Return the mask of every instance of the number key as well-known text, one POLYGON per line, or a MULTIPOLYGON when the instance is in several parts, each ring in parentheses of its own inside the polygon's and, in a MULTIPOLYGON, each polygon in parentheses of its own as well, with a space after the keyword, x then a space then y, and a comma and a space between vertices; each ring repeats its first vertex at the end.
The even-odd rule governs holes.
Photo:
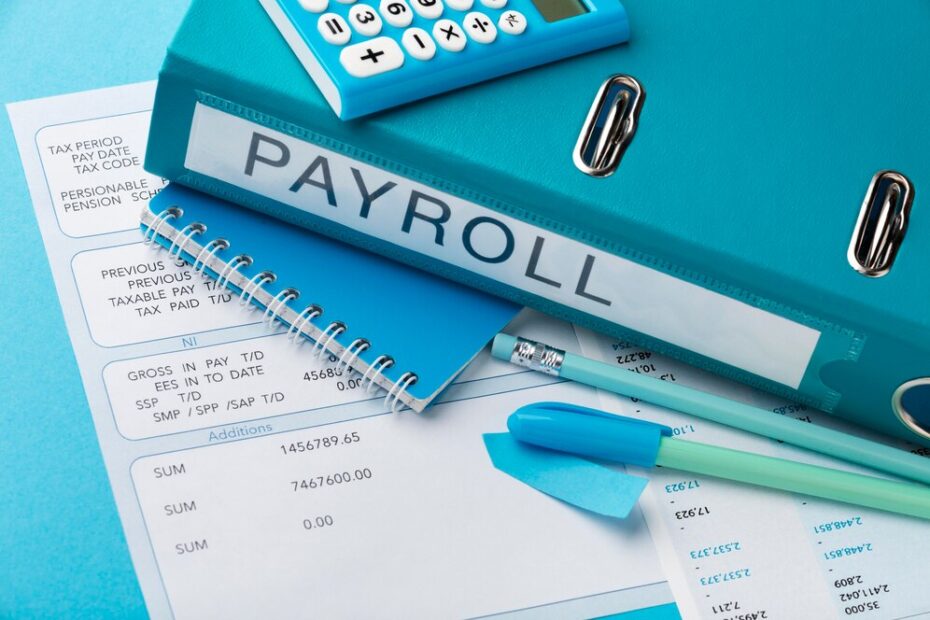
POLYGON ((304 10, 309 11, 315 13, 320 13, 326 10, 328 4, 328 0, 299 0, 299 3, 304 10))
POLYGON ((362 4, 356 4, 349 10, 349 21, 353 26, 356 31, 365 36, 374 36, 380 33, 382 26, 382 21, 379 15, 369 6, 362 4))
POLYGON ((392 26, 400 28, 404 28, 412 22, 413 16, 411 9, 405 0, 382 0, 380 6, 380 11, 386 21, 392 26))
POLYGON ((426 19, 436 19, 443 13, 443 5, 441 0, 412 0, 414 10, 422 17, 426 19))

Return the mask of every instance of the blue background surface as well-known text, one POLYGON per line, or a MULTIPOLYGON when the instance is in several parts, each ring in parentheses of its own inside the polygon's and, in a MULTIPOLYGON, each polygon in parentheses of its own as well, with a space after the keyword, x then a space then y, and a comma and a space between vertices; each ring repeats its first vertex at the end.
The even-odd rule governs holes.
MULTIPOLYGON (((0 207, 3 211, 0 240, 3 261, 0 294, 0 516, 0 618, 87 617, 146 617, 146 612, 126 546, 116 512, 77 367, 68 338, 7 115, 0 113, 0 207)), ((155 79, 165 48, 186 8, 186 0, 150 0, 128 3, 62 0, 0 0, 0 104, 22 100, 155 79)), ((676 618, 675 605, 665 605, 616 618, 676 618)))
MULTIPOLYGON (((7 115, 0 113, 0 206, 4 217, 0 226, 0 251, 3 257, 0 320, 0 495, 0 617, 145 617, 145 610, 124 540, 113 533, 121 530, 80 379, 68 338, 7 115)), ((1 0, 0 5, 0 103, 155 79, 166 46, 185 10, 186 0, 145 0, 137 2, 50 0, 1 0)))

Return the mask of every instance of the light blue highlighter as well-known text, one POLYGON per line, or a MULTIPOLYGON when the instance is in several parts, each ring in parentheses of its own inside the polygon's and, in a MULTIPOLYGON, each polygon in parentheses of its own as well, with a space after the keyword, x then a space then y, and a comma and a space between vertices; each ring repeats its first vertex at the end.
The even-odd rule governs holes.
MULTIPOLYGON (((646 467, 659 466, 843 502, 930 520, 930 487, 854 473, 695 442, 678 440, 672 437, 672 429, 663 425, 564 403, 542 402, 521 407, 508 418, 508 429, 516 440, 546 449, 590 458, 646 467)), ((629 497, 629 492, 614 484, 599 493, 629 497)), ((540 469, 548 464, 540 458, 540 469)), ((533 480, 523 473, 524 481, 533 480)))
POLYGON ((618 0, 259 0, 335 113, 342 119, 350 119, 521 70, 627 41, 630 33, 626 11, 618 0))
MULTIPOLYGON (((645 401, 653 404, 774 439, 840 459, 930 485, 930 460, 904 450, 829 428, 808 423, 696 389, 640 374, 552 347, 542 343, 501 333, 495 337, 492 347, 492 356, 538 371, 645 401)), ((930 388, 922 384, 913 386, 900 396, 905 407, 909 407, 916 416, 927 410, 930 399, 930 388)))

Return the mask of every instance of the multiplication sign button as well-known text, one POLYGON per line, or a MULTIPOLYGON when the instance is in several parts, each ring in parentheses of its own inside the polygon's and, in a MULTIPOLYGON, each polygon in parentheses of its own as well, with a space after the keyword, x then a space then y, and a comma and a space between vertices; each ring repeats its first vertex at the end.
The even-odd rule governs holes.
POLYGON ((440 47, 448 51, 454 52, 458 52, 463 50, 466 44, 465 34, 459 26, 451 20, 447 19, 441 19, 436 22, 433 27, 433 35, 440 47))

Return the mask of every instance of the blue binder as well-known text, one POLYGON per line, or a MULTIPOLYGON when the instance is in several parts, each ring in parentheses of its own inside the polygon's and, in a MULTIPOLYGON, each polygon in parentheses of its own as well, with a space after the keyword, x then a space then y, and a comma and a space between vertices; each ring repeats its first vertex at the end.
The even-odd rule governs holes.
POLYGON ((196 0, 171 45, 160 78, 146 167, 154 172, 594 328, 624 338, 889 433, 930 444, 930 269, 930 217, 922 196, 930 182, 926 155, 930 126, 920 102, 930 100, 930 6, 917 0, 886 6, 865 0, 809 2, 625 0, 633 34, 629 43, 349 123, 338 121, 257 3, 196 0), (398 185, 370 204, 357 197, 389 181, 398 185), (592 107, 601 84, 617 73, 636 79, 611 83, 592 107), (329 189, 317 158, 330 162, 334 190, 329 189), (476 229, 488 234, 484 249, 469 246, 476 229))

